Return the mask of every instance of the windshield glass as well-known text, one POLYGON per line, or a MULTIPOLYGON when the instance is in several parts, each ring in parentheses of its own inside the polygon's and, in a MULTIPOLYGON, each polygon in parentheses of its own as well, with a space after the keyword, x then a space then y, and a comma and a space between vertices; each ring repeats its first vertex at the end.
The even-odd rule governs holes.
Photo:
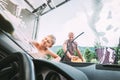
MULTIPOLYGON (((114 1, 116 0, 71 0, 59 7, 58 7, 46 14, 42 14, 42 16, 38 11, 37 13, 33 13, 27 9, 23 7, 21 7, 15 4, 8 0, 0 0, 0 13, 4 15, 4 17, 8 19, 14 26, 15 30, 14 33, 14 37, 22 42, 22 43, 30 45, 28 41, 36 39, 35 40, 39 41, 45 36, 49 34, 53 34, 56 38, 56 42, 52 48, 50 49, 52 50, 62 58, 64 54, 62 47, 63 47, 63 43, 68 39, 68 33, 73 31, 74 35, 74 36, 73 40, 76 41, 81 54, 85 61, 86 62, 92 63, 109 64, 120 64, 119 62, 120 58, 120 34, 119 36, 120 30, 120 22, 119 24, 120 16, 120 0, 114 1)), ((33 47, 31 45, 28 49, 28 46, 22 46, 28 50, 26 51, 31 51, 33 47)), ((77 52, 73 54, 77 55, 77 52)))

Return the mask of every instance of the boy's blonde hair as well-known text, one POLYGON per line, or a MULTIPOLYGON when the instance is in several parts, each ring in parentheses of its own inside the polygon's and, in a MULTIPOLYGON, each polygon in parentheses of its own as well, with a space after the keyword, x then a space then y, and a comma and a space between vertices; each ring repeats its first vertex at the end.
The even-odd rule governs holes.
POLYGON ((50 37, 52 41, 52 45, 54 45, 56 41, 56 40, 55 36, 51 34, 52 35, 48 35, 48 37, 50 37))

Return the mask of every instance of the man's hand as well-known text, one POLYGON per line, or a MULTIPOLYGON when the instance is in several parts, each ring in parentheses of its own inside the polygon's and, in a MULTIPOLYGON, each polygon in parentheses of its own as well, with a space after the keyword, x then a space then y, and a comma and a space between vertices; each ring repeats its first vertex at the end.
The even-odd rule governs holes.
POLYGON ((71 61, 72 62, 84 62, 77 56, 72 56, 71 61))

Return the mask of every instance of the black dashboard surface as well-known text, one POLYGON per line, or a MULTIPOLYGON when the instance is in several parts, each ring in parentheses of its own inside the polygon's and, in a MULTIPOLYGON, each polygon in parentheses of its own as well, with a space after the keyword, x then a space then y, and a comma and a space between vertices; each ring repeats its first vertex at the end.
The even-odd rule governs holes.
POLYGON ((81 71, 69 65, 59 62, 44 60, 33 60, 35 66, 35 70, 37 77, 36 75, 37 79, 40 78, 40 80, 88 80, 87 76, 81 71))

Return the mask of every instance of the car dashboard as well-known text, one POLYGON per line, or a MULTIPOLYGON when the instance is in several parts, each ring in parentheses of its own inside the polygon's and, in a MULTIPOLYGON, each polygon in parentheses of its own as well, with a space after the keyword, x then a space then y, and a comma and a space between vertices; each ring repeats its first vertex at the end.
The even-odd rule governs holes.
POLYGON ((46 60, 42 60, 38 59, 40 60, 33 60, 35 67, 36 79, 39 80, 80 80, 78 79, 84 80, 88 80, 87 76, 81 71, 80 71, 73 67, 69 65, 65 64, 61 62, 51 61, 46 60))

